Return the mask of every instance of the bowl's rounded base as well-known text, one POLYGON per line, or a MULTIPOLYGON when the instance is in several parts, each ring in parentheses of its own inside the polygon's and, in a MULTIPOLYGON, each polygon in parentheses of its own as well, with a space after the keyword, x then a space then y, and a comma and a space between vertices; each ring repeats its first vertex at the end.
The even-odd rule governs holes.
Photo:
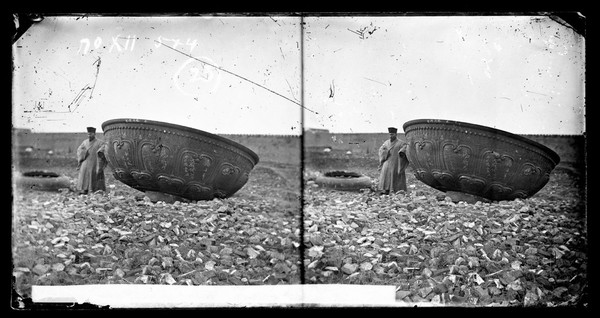
POLYGON ((106 156, 117 180, 137 190, 156 192, 149 195, 150 199, 183 201, 182 198, 194 201, 229 197, 244 186, 248 181, 250 172, 259 160, 258 155, 248 148, 230 139, 188 127, 168 123, 137 119, 115 119, 104 122, 102 126, 107 145, 106 156))
POLYGON ((462 192, 454 191, 447 191, 446 194, 452 201, 456 203, 462 201, 471 204, 473 204, 479 201, 486 203, 490 203, 491 201, 489 199, 475 195, 462 192))
MULTIPOLYGON (((532 196, 546 185, 552 171, 560 161, 558 154, 549 148, 525 137, 489 127, 461 122, 429 119, 407 121, 403 126, 408 145, 407 156, 415 172, 417 179, 434 188, 443 191, 456 191, 480 196, 493 201, 513 200, 517 198, 523 199, 532 196)), ((479 198, 456 194, 455 197, 473 201, 484 201, 479 198)))

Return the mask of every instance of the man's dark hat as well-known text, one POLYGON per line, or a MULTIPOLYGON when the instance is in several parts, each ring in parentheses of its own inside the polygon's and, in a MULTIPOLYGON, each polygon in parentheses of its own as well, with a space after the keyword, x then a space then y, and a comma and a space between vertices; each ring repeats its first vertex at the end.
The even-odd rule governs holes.
POLYGON ((96 132, 96 128, 92 127, 87 127, 87 132, 91 132, 95 133, 96 132))
POLYGON ((397 128, 393 127, 389 127, 388 130, 389 133, 397 133, 397 128))

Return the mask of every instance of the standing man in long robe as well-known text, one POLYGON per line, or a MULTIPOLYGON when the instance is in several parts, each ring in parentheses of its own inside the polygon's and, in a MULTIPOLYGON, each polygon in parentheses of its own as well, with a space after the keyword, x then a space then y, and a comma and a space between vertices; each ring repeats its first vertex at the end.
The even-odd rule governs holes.
POLYGON ((77 187, 79 194, 85 194, 99 190, 107 191, 106 190, 104 175, 104 169, 107 165, 107 161, 104 155, 106 148, 106 143, 96 138, 95 133, 96 129, 93 127, 87 127, 88 139, 84 140, 77 150, 78 167, 79 173, 77 187))
POLYGON ((382 194, 389 194, 390 192, 396 192, 402 190, 407 191, 406 178, 405 170, 408 166, 409 162, 406 156, 407 143, 397 138, 397 128, 393 127, 389 127, 388 130, 390 139, 385 141, 379 149, 379 163, 380 175, 378 187, 382 194))

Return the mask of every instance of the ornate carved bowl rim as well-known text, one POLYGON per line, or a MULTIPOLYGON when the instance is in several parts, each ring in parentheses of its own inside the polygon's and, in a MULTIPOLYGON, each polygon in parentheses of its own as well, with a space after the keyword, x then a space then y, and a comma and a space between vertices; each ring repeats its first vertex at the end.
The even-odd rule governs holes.
POLYGON ((108 120, 101 124, 104 133, 112 129, 109 126, 117 124, 133 124, 152 125, 163 128, 173 129, 189 133, 190 134, 203 136, 227 144, 245 152, 253 159, 256 165, 259 161, 259 157, 254 151, 232 140, 210 133, 197 129, 181 125, 145 119, 122 118, 108 120))
MULTIPOLYGON (((405 134, 412 129, 410 128, 417 125, 442 126, 453 126, 457 128, 465 128, 466 130, 474 132, 478 131, 489 134, 481 134, 481 135, 490 137, 501 136, 521 142, 538 149, 544 152, 554 163, 556 166, 560 161, 560 156, 555 152, 546 146, 527 138, 502 130, 486 126, 458 121, 438 119, 414 119, 416 120, 411 120, 404 123, 403 128, 405 134)), ((455 129, 458 132, 464 132, 463 130, 455 129)))

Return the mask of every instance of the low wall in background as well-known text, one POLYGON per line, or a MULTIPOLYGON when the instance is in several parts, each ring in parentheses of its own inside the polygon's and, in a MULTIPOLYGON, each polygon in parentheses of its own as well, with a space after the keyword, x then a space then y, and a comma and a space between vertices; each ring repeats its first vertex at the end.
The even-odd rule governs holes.
MULTIPOLYGON (((388 133, 338 133, 316 132, 305 132, 304 137, 304 144, 306 149, 331 147, 332 150, 351 151, 353 154, 377 157, 378 149, 385 140, 389 138, 388 133)), ((585 162, 585 137, 582 135, 520 135, 546 146, 556 152, 561 157, 561 163, 566 164, 583 167, 585 162)), ((404 133, 398 133, 398 139, 406 140, 404 133)))
MULTIPOLYGON (((45 156, 50 152, 52 156, 75 158, 76 149, 87 137, 87 133, 33 133, 26 131, 15 131, 13 135, 12 143, 13 147, 13 157, 18 155, 45 156), (31 152, 25 152, 26 148, 31 148, 31 152)), ((301 136, 285 135, 223 135, 222 136, 245 146, 257 153, 261 161, 295 164, 300 164, 300 158, 301 136)), ((305 149, 319 150, 328 147, 340 151, 351 151, 354 155, 371 156, 376 158, 379 147, 388 137, 388 133, 346 133, 342 134, 322 132, 315 133, 307 132, 303 136, 305 149)), ((555 151, 561 158, 561 163, 584 167, 585 159, 585 137, 581 135, 522 135, 522 136, 540 143, 555 151)), ((398 137, 405 140, 404 134, 399 132, 398 137)), ((97 133, 98 138, 103 139, 103 133, 97 133)))
MULTIPOLYGON (((67 158, 72 157, 74 161, 76 157, 76 151, 79 146, 87 137, 87 133, 34 133, 23 130, 13 131, 12 147, 13 145, 13 158, 20 156, 44 157, 49 156, 67 158)), ((292 135, 228 135, 222 134, 221 136, 242 144, 256 153, 259 157, 260 161, 271 162, 295 164, 300 164, 300 157, 301 137, 292 135)), ((98 139, 104 139, 103 133, 98 132, 96 135, 98 139)))
POLYGON ((300 165, 301 157, 301 136, 287 135, 219 135, 239 143, 254 151, 259 157, 261 161, 294 164, 300 165))

